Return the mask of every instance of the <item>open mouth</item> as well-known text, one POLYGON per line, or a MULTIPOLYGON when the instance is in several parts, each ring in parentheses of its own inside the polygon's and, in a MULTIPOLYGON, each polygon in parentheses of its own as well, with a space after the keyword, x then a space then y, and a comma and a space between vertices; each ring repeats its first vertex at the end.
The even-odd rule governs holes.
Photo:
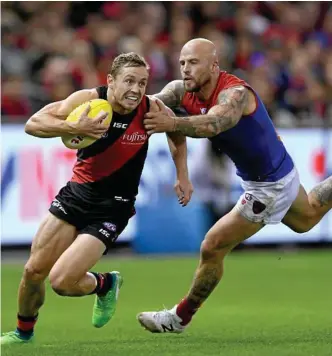
POLYGON ((138 102, 139 98, 134 96, 126 96, 125 99, 133 103, 134 103, 138 102))

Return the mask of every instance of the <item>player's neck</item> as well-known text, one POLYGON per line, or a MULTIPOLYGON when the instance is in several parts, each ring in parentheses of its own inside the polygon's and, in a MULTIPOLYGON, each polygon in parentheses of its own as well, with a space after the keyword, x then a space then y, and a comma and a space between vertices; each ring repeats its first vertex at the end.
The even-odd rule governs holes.
POLYGON ((195 93, 195 94, 199 100, 203 101, 207 101, 210 98, 216 87, 219 79, 219 73, 216 73, 216 74, 212 76, 210 81, 203 86, 200 91, 195 93))
POLYGON ((114 112, 120 115, 126 115, 132 112, 134 110, 128 110, 122 107, 116 100, 111 89, 109 87, 107 90, 107 99, 108 101, 111 105, 113 112, 114 112))

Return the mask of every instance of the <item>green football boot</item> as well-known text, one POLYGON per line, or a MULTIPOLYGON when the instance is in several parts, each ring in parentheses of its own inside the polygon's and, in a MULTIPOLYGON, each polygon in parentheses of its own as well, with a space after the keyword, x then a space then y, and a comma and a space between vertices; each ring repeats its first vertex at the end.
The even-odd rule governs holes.
POLYGON ((0 345, 15 344, 22 344, 31 343, 33 340, 33 335, 29 338, 28 339, 24 338, 23 339, 17 331, 10 331, 12 332, 7 332, 2 334, 0 338, 0 345))
POLYGON ((104 326, 112 318, 115 313, 117 301, 119 296, 119 292, 121 287, 123 283, 123 279, 119 272, 113 270, 113 272, 108 273, 112 275, 113 280, 113 284, 111 289, 104 295, 96 295, 93 310, 92 323, 96 328, 100 328, 104 326))

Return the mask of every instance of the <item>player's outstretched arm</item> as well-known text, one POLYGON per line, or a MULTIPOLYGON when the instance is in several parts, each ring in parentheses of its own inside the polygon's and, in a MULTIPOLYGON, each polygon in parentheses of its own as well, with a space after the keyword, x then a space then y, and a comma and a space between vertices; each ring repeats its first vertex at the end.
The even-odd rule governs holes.
MULTIPOLYGON (((186 206, 190 200, 193 192, 193 188, 192 184, 189 179, 188 169, 187 162, 187 146, 186 137, 182 133, 178 132, 167 132, 167 139, 169 147, 176 169, 177 177, 176 182, 174 188, 177 195, 179 199, 179 203, 184 206, 186 206)), ((159 100, 154 97, 149 96, 150 100, 150 112, 164 112, 168 115, 175 116, 174 112, 166 106, 159 100)))
POLYGON ((178 198, 180 205, 186 206, 190 200, 193 192, 193 187, 189 177, 187 162, 187 146, 186 137, 182 133, 178 132, 167 132, 167 138, 170 151, 176 168, 177 176, 176 182, 174 188, 178 198))
POLYGON ((248 102, 248 89, 243 86, 237 86, 221 91, 218 96, 218 104, 211 108, 206 115, 183 117, 179 117, 175 118, 174 130, 179 131, 187 136, 194 137, 212 137, 233 127, 238 123, 248 102))
MULTIPOLYGON (((187 148, 186 137, 180 132, 167 132, 167 139, 169 146, 170 151, 175 165, 177 174, 177 177, 182 177, 188 179, 187 154, 187 148)), ((150 102, 150 112, 163 112, 168 115, 174 117, 175 115, 173 111, 162 102, 154 97, 149 96, 150 102)))
MULTIPOLYGON (((65 121, 68 115, 78 106, 90 100, 95 99, 98 97, 96 90, 81 90, 72 94, 64 100, 52 103, 47 105, 30 117, 25 126, 25 132, 30 135, 43 138, 57 137, 62 136, 65 134, 82 134, 82 125, 78 125, 77 123, 69 123, 65 121)), ((92 124, 91 120, 86 120, 87 124, 92 124)), ((88 128, 83 126, 83 131, 88 128)), ((93 133, 89 135, 93 138, 93 133)), ((84 113, 86 115, 88 111, 84 113)))
POLYGON ((184 85, 182 80, 174 80, 166 85, 161 91, 161 92, 153 95, 153 98, 154 97, 160 100, 167 106, 173 109, 179 107, 181 103, 183 96, 185 92, 184 85))

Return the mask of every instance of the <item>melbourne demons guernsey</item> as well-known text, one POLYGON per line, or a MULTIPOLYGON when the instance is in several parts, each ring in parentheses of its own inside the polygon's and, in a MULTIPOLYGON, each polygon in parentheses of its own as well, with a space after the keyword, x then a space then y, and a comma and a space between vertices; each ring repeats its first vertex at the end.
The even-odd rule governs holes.
POLYGON ((186 110, 189 115, 195 115, 206 114, 217 102, 218 95, 221 91, 232 87, 241 85, 247 87, 254 93, 256 100, 256 108, 254 112, 249 115, 243 115, 237 124, 232 128, 213 137, 209 138, 213 145, 218 151, 226 154, 234 163, 237 169, 237 173, 243 180, 248 181, 274 182, 282 178, 292 170, 294 166, 293 162, 276 132, 272 122, 263 103, 255 91, 244 81, 224 71, 221 71, 219 77, 215 90, 207 101, 200 101, 194 93, 185 92, 181 106, 186 110))
MULTIPOLYGON (((148 97, 144 96, 138 107, 132 112, 126 115, 121 115, 113 111, 113 118, 108 130, 101 138, 91 145, 83 149, 78 150, 76 163, 73 169, 73 176, 70 183, 72 191, 77 194, 83 199, 87 201, 101 202, 105 199, 117 199, 134 201, 137 194, 141 175, 147 154, 148 146, 148 137, 143 124, 144 114, 149 111, 150 103, 148 97)), ((97 91, 100 99, 107 100, 107 87, 98 87, 97 91)))

